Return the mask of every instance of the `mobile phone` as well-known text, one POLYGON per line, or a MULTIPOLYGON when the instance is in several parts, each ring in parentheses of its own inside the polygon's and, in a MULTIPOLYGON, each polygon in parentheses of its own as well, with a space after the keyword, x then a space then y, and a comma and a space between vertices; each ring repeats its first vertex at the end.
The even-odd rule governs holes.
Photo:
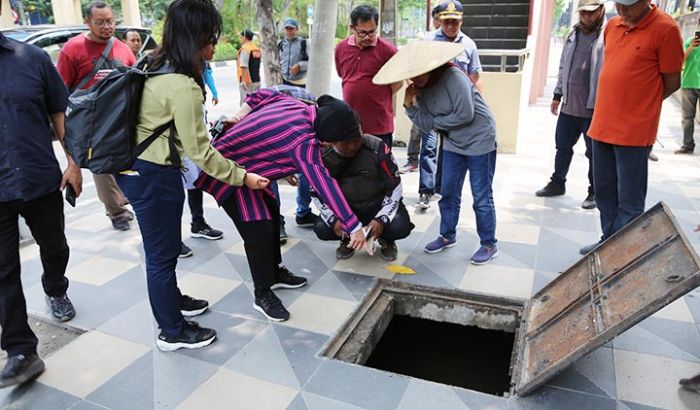
POLYGON ((696 39, 700 39, 700 30, 696 31, 695 30, 694 36, 696 39))
POLYGON ((67 185, 66 183, 65 194, 65 198, 68 203, 69 204, 73 207, 77 206, 76 205, 76 194, 74 189, 70 183, 68 183, 67 185))

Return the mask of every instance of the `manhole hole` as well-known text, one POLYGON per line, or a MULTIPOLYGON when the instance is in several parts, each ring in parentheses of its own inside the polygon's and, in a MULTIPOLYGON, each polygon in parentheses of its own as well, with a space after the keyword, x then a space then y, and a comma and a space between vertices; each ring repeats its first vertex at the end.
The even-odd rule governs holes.
POLYGON ((665 204, 660 202, 568 269, 528 300, 499 297, 464 291, 434 288, 378 279, 355 311, 320 353, 326 357, 396 373, 501 396, 527 395, 577 360, 700 285, 700 260, 665 204))
POLYGON ((380 280, 366 297, 364 303, 324 351, 323 355, 340 360, 405 375, 501 396, 508 396, 511 392, 511 376, 515 342, 524 302, 520 300, 454 291, 380 280))
MULTIPOLYGON (((36 335, 39 341, 37 347, 38 353, 41 358, 45 358, 69 343, 86 331, 79 329, 63 325, 57 325, 56 323, 34 316, 30 316, 29 321, 30 327, 36 335)), ((4 368, 7 357, 6 351, 0 351, 0 369, 4 368)))

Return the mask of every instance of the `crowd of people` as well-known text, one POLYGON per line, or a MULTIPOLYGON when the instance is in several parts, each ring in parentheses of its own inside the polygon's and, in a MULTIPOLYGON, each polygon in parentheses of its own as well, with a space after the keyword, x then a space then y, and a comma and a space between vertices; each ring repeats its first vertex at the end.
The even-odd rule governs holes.
MULTIPOLYGON (((398 259, 398 241, 408 236, 414 227, 403 200, 402 173, 420 171, 418 209, 427 209, 439 193, 440 236, 423 246, 426 253, 437 253, 456 245, 464 182, 468 175, 479 247, 468 259, 475 265, 487 264, 498 255, 493 185, 497 156, 496 122, 484 97, 479 54, 475 42, 461 31, 464 10, 460 0, 444 0, 432 10, 434 30, 400 49, 378 35, 378 10, 365 4, 354 8, 350 16, 351 34, 335 46, 335 66, 342 83, 342 100, 327 95, 313 96, 305 88, 310 51, 295 19, 283 19, 284 35, 278 45, 283 84, 261 89, 262 53, 250 29, 243 29, 236 63, 241 107, 225 121, 225 129, 210 140, 205 108, 208 87, 214 105, 219 101, 210 65, 223 26, 222 18, 209 0, 174 0, 168 8, 160 47, 143 56, 139 32, 129 31, 123 42, 114 38, 114 12, 102 1, 90 2, 85 11, 87 32, 68 41, 61 50, 56 67, 42 50, 0 36, 0 84, 4 91, 0 119, 6 124, 1 133, 8 146, 0 155, 0 318, 2 348, 9 356, 0 378, 0 388, 34 379, 45 367, 37 352, 37 338, 29 327, 20 278, 18 216, 24 216, 39 247, 44 270, 42 282, 51 313, 57 321, 69 321, 77 312, 67 295, 68 281, 65 275, 69 252, 64 230, 62 190, 69 186, 79 196, 82 189, 82 175, 70 152, 65 152, 68 167, 61 173, 51 145, 54 133, 63 145, 65 113, 69 92, 88 89, 120 66, 162 73, 145 80, 136 127, 136 144, 158 136, 123 173, 93 175, 99 198, 115 230, 129 230, 135 217, 143 239, 147 288, 152 311, 160 330, 155 343, 163 351, 206 347, 216 339, 216 331, 184 318, 204 314, 209 302, 180 293, 176 276, 177 258, 193 255, 183 242, 180 222, 186 195, 191 210, 191 237, 217 240, 225 233, 208 225, 203 214, 203 191, 213 196, 241 235, 254 284, 253 307, 271 321, 285 321, 291 316, 274 290, 301 288, 308 282, 283 266, 281 247, 287 240, 277 180, 285 179, 297 188, 296 225, 312 227, 320 240, 337 241, 336 258, 346 260, 362 249, 373 255, 377 241, 380 257, 389 262, 398 259), (392 99, 406 85, 402 108, 413 123, 406 164, 400 168, 393 155, 394 114, 392 99), (23 71, 19 80, 3 73, 23 71)), ((647 182, 647 159, 656 136, 662 100, 680 87, 683 63, 684 141, 679 154, 693 153, 693 120, 700 87, 697 74, 699 36, 685 41, 685 56, 677 24, 648 0, 616 0, 618 17, 606 23, 603 0, 580 0, 579 21, 566 39, 551 111, 557 118, 555 169, 550 181, 536 196, 563 195, 575 144, 583 134, 589 163, 589 191, 581 207, 601 210, 601 240, 580 250, 586 254, 643 212, 647 182)))

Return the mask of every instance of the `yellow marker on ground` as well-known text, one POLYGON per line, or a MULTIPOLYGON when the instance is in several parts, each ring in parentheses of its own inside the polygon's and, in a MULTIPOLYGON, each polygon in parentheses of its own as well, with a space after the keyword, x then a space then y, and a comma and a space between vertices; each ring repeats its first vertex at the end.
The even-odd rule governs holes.
POLYGON ((412 275, 416 274, 416 271, 409 267, 408 266, 392 264, 385 267, 385 269, 386 269, 391 272, 396 274, 407 275, 412 275))

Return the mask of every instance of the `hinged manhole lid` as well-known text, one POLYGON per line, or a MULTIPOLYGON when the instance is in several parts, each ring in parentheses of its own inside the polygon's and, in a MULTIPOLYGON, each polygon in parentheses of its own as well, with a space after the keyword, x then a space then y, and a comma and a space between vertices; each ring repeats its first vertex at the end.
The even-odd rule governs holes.
POLYGON ((582 356, 590 352, 700 285, 700 260, 683 234, 667 205, 661 201, 613 236, 598 248, 577 262, 530 299, 524 313, 525 322, 518 335, 518 355, 513 379, 518 395, 526 395, 582 356))

